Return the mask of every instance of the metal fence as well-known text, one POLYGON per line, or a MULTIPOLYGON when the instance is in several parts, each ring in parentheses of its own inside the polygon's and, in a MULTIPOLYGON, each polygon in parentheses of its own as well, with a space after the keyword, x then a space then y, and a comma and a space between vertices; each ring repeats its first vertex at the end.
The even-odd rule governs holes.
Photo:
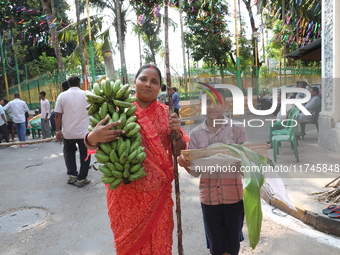
MULTIPOLYGON (((242 78, 240 87, 247 96, 247 87, 258 87, 261 94, 270 93, 272 87, 277 87, 289 84, 294 84, 298 80, 308 79, 310 84, 317 83, 321 83, 321 68, 266 68, 260 69, 260 78, 256 79, 252 78, 253 73, 250 67, 242 73, 242 78)), ((200 90, 197 88, 201 85, 197 82, 224 84, 232 84, 237 85, 237 81, 234 69, 226 68, 220 66, 216 67, 201 68, 197 67, 190 69, 190 77, 188 74, 186 81, 183 76, 177 72, 172 72, 171 80, 172 86, 179 88, 180 96, 180 101, 191 100, 195 100, 199 99, 200 90)), ((51 102, 51 107, 54 108, 55 102, 57 97, 61 91, 61 83, 72 75, 76 75, 83 79, 83 72, 79 69, 64 72, 59 74, 52 74, 44 75, 40 77, 22 82, 20 85, 16 85, 9 88, 9 95, 5 97, 10 101, 15 93, 21 93, 21 99, 27 102, 28 106, 31 110, 35 110, 39 103, 39 91, 45 91, 47 95, 47 99, 51 102)), ((97 81, 105 76, 105 70, 95 70, 95 75, 97 81)), ((132 85, 135 75, 129 72, 128 79, 132 85)), ((92 83, 91 78, 91 74, 88 74, 90 84, 92 83)), ((226 96, 232 96, 229 91, 226 96)), ((120 76, 119 69, 116 77, 120 76)))

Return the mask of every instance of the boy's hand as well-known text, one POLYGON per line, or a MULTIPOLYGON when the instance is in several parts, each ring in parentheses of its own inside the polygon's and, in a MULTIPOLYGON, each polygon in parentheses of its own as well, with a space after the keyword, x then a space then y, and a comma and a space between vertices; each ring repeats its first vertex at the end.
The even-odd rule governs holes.
POLYGON ((190 161, 186 160, 182 154, 181 155, 177 157, 178 164, 182 167, 187 168, 191 167, 190 166, 190 161))

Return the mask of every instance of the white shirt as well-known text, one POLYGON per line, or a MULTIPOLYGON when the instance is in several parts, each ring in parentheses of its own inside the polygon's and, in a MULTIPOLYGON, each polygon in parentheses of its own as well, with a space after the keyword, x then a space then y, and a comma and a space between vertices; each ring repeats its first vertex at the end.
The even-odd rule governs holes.
POLYGON ((29 111, 29 109, 25 101, 18 99, 20 98, 15 98, 15 99, 9 102, 4 108, 5 112, 8 108, 11 108, 13 115, 13 122, 16 123, 22 123, 26 122, 26 120, 25 113, 29 111))
POLYGON ((0 105, 0 126, 4 125, 5 123, 5 122, 2 117, 1 115, 5 115, 4 116, 6 120, 5 110, 4 112, 3 107, 4 106, 0 105))
POLYGON ((50 117, 50 105, 48 100, 46 99, 42 100, 40 102, 41 109, 40 107, 41 111, 41 118, 44 119, 46 118, 46 113, 48 113, 47 119, 48 118, 50 117))
POLYGON ((87 105, 85 92, 78 87, 71 87, 66 91, 61 93, 58 98, 55 109, 54 109, 56 113, 62 113, 62 132, 65 139, 83 139, 88 132, 89 121, 89 117, 86 108, 87 105))

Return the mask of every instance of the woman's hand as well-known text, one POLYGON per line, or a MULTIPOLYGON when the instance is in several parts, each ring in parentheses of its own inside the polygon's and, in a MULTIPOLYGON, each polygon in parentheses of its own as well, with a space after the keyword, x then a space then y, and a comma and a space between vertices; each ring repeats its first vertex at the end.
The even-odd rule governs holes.
POLYGON ((94 129, 88 134, 87 138, 87 142, 92 146, 97 147, 99 143, 104 143, 119 139, 121 134, 125 133, 125 131, 123 130, 112 130, 111 128, 121 123, 118 121, 105 125, 104 124, 108 121, 109 117, 106 117, 98 123, 94 129))
POLYGON ((177 132, 176 133, 176 139, 180 138, 182 136, 180 132, 181 125, 181 121, 177 114, 175 113, 174 113, 170 116, 169 125, 170 130, 177 132))

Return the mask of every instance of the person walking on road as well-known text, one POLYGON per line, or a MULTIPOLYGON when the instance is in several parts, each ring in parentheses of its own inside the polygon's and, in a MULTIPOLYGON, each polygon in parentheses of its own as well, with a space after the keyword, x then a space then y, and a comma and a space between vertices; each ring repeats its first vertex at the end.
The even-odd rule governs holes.
MULTIPOLYGON (((25 142, 26 140, 26 113, 28 113, 29 109, 25 101, 21 100, 20 99, 20 94, 15 92, 14 96, 14 100, 10 101, 4 108, 5 112, 7 109, 11 109, 13 114, 13 120, 14 126, 17 132, 18 138, 20 142, 25 142)), ((22 144, 19 146, 23 147, 26 145, 22 144)))
POLYGON ((178 88, 174 87, 172 89, 173 96, 172 94, 172 102, 175 114, 176 113, 179 117, 179 111, 180 107, 179 102, 180 100, 179 95, 177 91, 177 89, 178 88))
MULTIPOLYGON (((8 138, 9 139, 10 134, 12 138, 11 141, 14 142, 15 140, 15 135, 13 123, 13 114, 11 109, 10 108, 6 110, 5 113, 8 125, 7 124, 8 138)), ((0 99, 0 105, 1 103, 3 107, 7 105, 9 101, 5 99, 4 99, 2 104, 0 99)))
POLYGON ((0 133, 0 144, 4 138, 6 142, 9 142, 7 128, 8 123, 6 117, 5 112, 2 105, 4 103, 3 99, 0 99, 0 133))
POLYGON ((79 187, 83 187, 91 182, 87 179, 90 162, 90 156, 86 161, 87 153, 87 149, 84 143, 84 136, 88 133, 89 117, 86 108, 87 105, 85 91, 80 90, 80 78, 77 76, 73 76, 68 79, 70 88, 66 91, 61 93, 58 97, 55 110, 56 114, 56 138, 61 141, 64 137, 64 154, 66 161, 67 173, 69 176, 67 183, 70 184, 74 184, 79 187), (80 156, 80 167, 79 174, 77 170, 76 159, 77 144, 78 145, 80 156), (61 127, 61 122, 62 124, 62 130, 61 127))
POLYGON ((39 94, 40 102, 40 107, 37 107, 40 109, 41 113, 41 130, 43 139, 50 138, 51 136, 51 130, 49 122, 50 109, 50 105, 49 101, 44 97, 46 97, 46 93, 45 91, 41 91, 39 94))

